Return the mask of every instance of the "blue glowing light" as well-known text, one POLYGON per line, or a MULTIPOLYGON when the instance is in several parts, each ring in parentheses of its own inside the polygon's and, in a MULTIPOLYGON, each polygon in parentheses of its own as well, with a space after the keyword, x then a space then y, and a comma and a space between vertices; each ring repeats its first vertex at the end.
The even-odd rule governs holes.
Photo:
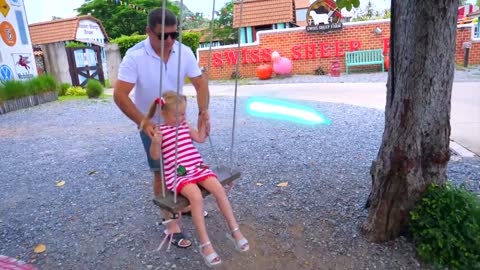
POLYGON ((319 124, 330 124, 330 120, 325 117, 313 109, 309 107, 288 102, 277 100, 260 97, 251 97, 247 102, 247 112, 253 116, 278 119, 291 121, 304 124, 308 124, 312 125, 319 124))

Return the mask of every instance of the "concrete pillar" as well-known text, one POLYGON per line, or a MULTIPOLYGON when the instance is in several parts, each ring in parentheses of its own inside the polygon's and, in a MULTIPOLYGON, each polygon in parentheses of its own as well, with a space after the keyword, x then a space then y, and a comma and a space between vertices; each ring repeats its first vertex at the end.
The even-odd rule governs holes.
POLYGON ((108 77, 111 87, 113 87, 118 77, 118 72, 121 61, 121 55, 120 50, 118 44, 114 43, 108 43, 105 47, 106 57, 107 61, 108 77))
POLYGON ((56 42, 58 43, 53 43, 41 45, 40 46, 44 54, 45 65, 47 73, 55 77, 58 82, 65 83, 72 83, 72 81, 69 70, 70 70, 66 51, 65 46, 63 42, 56 42))

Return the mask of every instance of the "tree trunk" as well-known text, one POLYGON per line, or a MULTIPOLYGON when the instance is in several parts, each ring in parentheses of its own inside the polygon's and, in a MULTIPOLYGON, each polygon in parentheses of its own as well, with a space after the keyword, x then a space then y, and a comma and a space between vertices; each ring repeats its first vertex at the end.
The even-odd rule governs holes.
POLYGON ((446 183, 446 168, 450 157, 449 150, 451 95, 455 64, 456 24, 457 18, 458 0, 392 0, 391 39, 390 51, 391 67, 389 73, 387 87, 387 99, 385 111, 385 128, 382 142, 377 158, 372 165, 372 189, 367 202, 369 214, 362 229, 368 240, 379 242, 393 239, 405 232, 410 221, 409 214, 430 183, 446 183))

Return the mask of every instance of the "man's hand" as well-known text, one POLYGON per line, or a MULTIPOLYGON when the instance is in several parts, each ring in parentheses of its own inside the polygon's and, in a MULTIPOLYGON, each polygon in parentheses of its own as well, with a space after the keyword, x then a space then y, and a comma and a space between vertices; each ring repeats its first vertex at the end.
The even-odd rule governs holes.
POLYGON ((141 121, 139 128, 142 131, 152 139, 155 135, 155 124, 149 120, 145 119, 141 121))
POLYGON ((162 142, 162 135, 161 131, 159 127, 155 127, 154 130, 154 135, 152 139, 152 142, 155 144, 161 144, 162 142))
POLYGON ((206 133, 207 138, 208 137, 210 130, 210 125, 209 114, 208 110, 200 111, 197 123, 198 125, 198 130, 201 130, 201 128, 204 128, 206 133))

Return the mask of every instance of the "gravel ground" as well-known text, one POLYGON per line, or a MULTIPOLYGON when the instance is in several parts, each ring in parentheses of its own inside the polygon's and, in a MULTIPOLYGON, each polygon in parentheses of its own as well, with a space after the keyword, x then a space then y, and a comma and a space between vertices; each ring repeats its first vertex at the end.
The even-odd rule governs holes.
MULTIPOLYGON (((0 116, 0 145, 1 153, 0 178, 2 182, 0 194, 0 254, 19 258, 42 269, 207 269, 195 246, 187 250, 172 248, 171 252, 155 251, 162 238, 163 228, 155 223, 161 220, 160 210, 151 202, 151 176, 135 126, 121 114, 111 99, 54 102, 0 116), (46 244, 47 252, 34 255, 33 247, 40 243, 46 244), (67 182, 62 188, 54 185, 60 180, 67 182)), ((225 262, 218 269, 427 269, 417 260, 413 245, 402 237, 385 244, 369 243, 359 233, 359 226, 366 218, 367 212, 363 207, 370 188, 369 167, 377 153, 383 129, 383 111, 346 105, 316 102, 301 102, 320 111, 333 122, 327 126, 310 126, 251 117, 244 111, 246 99, 239 99, 234 162, 243 172, 229 196, 242 230, 251 243, 251 252, 239 255, 224 236, 227 227, 211 196, 205 200, 210 214, 207 223, 212 242, 225 262), (288 187, 276 187, 282 181, 288 181, 288 187)), ((232 117, 232 98, 214 97, 211 102, 212 128, 212 142, 222 164, 229 164, 232 117)), ((470 189, 480 192, 480 161, 475 159, 461 159, 449 164, 450 178, 457 183, 466 183, 470 189)), ((217 163, 208 143, 197 146, 210 164, 217 163)), ((183 230, 191 236, 195 236, 191 218, 185 217, 182 221, 183 230)), ((196 110, 192 104, 187 112, 192 121, 196 110)))

